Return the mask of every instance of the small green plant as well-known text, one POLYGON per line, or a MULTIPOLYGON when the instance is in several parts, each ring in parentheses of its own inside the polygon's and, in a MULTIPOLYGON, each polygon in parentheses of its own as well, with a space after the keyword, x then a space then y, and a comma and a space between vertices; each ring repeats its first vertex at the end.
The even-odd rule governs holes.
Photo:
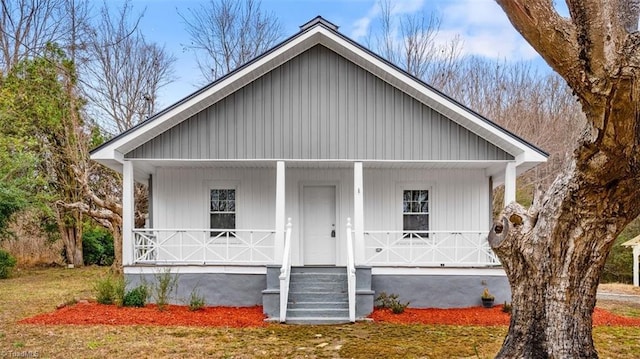
POLYGON ((123 301, 123 305, 126 307, 144 307, 148 296, 148 292, 146 286, 140 284, 139 286, 127 292, 124 296, 123 301))
POLYGON ((398 298, 398 295, 393 293, 388 296, 386 292, 381 292, 375 300, 375 304, 376 308, 384 308, 389 309, 395 314, 400 314, 404 312, 407 307, 411 302, 401 303, 398 298))
POLYGON ((112 297, 113 303, 119 307, 123 306, 125 297, 126 291, 127 282, 124 277, 119 277, 114 280, 113 287, 113 292, 112 297))
POLYGON ((113 304, 114 282, 113 277, 109 276, 97 280, 94 285, 94 290, 96 293, 96 301, 101 304, 113 304))
POLYGON ((505 301, 503 305, 502 310, 503 312, 511 314, 512 310, 512 304, 505 301))
POLYGON ((155 280, 153 294, 153 298, 155 302, 158 307, 158 310, 163 311, 169 303, 172 293, 177 290, 178 279, 177 275, 173 274, 170 269, 166 269, 155 274, 155 280))
POLYGON ((494 295, 493 295, 489 292, 488 288, 484 288, 483 292, 481 296, 482 299, 489 300, 493 300, 495 299, 494 295))
POLYGON ((190 293, 189 302, 189 310, 192 311, 197 311, 203 309, 205 305, 205 299, 204 295, 200 294, 198 290, 194 288, 194 290, 190 293))
POLYGON ((10 254, 4 250, 0 249, 0 279, 4 279, 10 277, 11 273, 17 262, 15 258, 10 254))
POLYGON ((93 287, 96 294, 96 301, 101 304, 115 304, 122 307, 127 281, 122 277, 107 276, 99 279, 94 283, 93 287))

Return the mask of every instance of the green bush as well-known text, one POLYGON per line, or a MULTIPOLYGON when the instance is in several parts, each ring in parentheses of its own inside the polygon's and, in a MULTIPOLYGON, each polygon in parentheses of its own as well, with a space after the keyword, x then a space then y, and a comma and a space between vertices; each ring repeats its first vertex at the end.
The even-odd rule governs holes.
POLYGON ((101 227, 86 226, 84 230, 83 235, 83 247, 84 265, 93 265, 110 266, 114 260, 114 256, 113 237, 109 231, 101 227))
POLYGON ((126 307, 143 307, 145 306, 148 294, 146 286, 141 285, 127 292, 124 296, 123 305, 126 307))
POLYGON ((113 304, 114 290, 115 285, 114 281, 112 277, 106 277, 97 280, 94 284, 94 290, 96 294, 96 301, 101 304, 113 304))
POLYGON ((399 300, 397 294, 393 294, 387 295, 386 292, 381 292, 375 300, 375 304, 376 308, 384 308, 389 309, 395 314, 399 314, 403 313, 410 303, 411 302, 401 303, 399 300))
POLYGON ((166 269, 155 274, 155 281, 153 291, 153 296, 154 300, 158 307, 158 310, 162 311, 165 310, 167 305, 169 304, 172 293, 177 290, 178 280, 177 275, 173 274, 170 269, 166 269))
POLYGON ((189 299, 189 310, 192 311, 197 311, 203 309, 205 305, 205 299, 203 295, 201 295, 197 289, 194 289, 191 293, 189 299))
POLYGON ((640 217, 635 219, 630 223, 627 226, 615 241, 613 246, 609 254, 600 280, 604 283, 611 282, 632 283, 633 277, 633 262, 632 249, 628 247, 623 247, 621 244, 637 236, 640 232, 640 217))
POLYGON ((119 306, 123 306, 126 284, 126 280, 122 277, 115 278, 112 276, 108 276, 97 280, 94 284, 94 291, 96 295, 96 301, 101 304, 115 304, 119 306))
POLYGON ((17 262, 15 258, 10 254, 4 250, 0 249, 0 279, 8 278, 11 274, 11 273, 17 262))
POLYGON ((113 291, 112 295, 113 303, 119 307, 123 306, 126 292, 127 281, 121 276, 114 280, 113 285, 113 291))

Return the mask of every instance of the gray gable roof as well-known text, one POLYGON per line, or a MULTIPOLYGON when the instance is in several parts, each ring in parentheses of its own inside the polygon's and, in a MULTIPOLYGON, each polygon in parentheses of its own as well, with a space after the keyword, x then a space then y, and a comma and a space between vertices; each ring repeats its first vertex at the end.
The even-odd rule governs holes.
POLYGON ((513 160, 513 156, 356 65, 322 45, 316 45, 243 87, 216 103, 126 154, 124 158, 147 159, 243 159, 400 160, 418 161, 431 160, 467 161, 472 160, 513 160))
MULTIPOLYGON (((445 118, 458 125, 451 128, 469 138, 480 139, 500 150, 495 153, 498 157, 488 156, 484 158, 498 158, 507 154, 510 159, 515 158, 521 169, 526 169, 546 160, 547 153, 476 113, 374 54, 338 32, 336 26, 319 17, 306 24, 300 32, 243 66, 157 114, 135 127, 117 136, 91 152, 93 158, 117 170, 124 157, 153 156, 151 148, 159 145, 151 143, 175 126, 182 126, 183 121, 193 122, 192 118, 202 118, 204 113, 219 111, 225 106, 217 105, 218 102, 238 96, 233 93, 253 83, 269 72, 273 81, 273 71, 310 49, 320 44, 336 54, 346 63, 357 65, 359 73, 366 72, 365 82, 374 77, 387 85, 378 86, 385 95, 381 97, 372 94, 366 96, 368 103, 378 105, 378 98, 393 99, 393 112, 402 108, 403 114, 409 105, 395 106, 400 91, 429 108, 420 107, 420 117, 429 119, 424 121, 433 123, 435 118, 445 118)), ((367 159, 369 155, 357 149, 351 152, 347 149, 344 153, 350 158, 367 159)), ((395 150, 391 152, 385 149, 382 158, 398 159, 401 151, 395 150)), ((199 156, 218 156, 210 148, 205 152, 201 147, 199 156)), ((435 150, 428 153, 420 150, 423 159, 434 159, 435 150)), ((379 115, 378 108, 362 107, 364 111, 379 115)), ((461 143, 466 140, 462 137, 452 151, 461 151, 461 143)), ((388 129, 380 127, 380 133, 387 135, 388 129)), ((333 158, 331 154, 327 155, 320 153, 321 157, 333 158)), ((383 124, 370 125, 376 129, 383 124)), ((252 94, 259 95, 260 91, 256 90, 252 94)), ((369 137, 371 133, 360 133, 369 137)), ((416 157, 403 157, 410 160, 416 157)), ((272 157, 277 158, 275 150, 272 157)), ((314 86, 308 86, 311 92, 314 86)), ((366 116, 368 122, 372 116, 366 116)), ((395 130, 395 124, 389 128, 395 130)), ((177 145, 173 142, 169 148, 177 145)))

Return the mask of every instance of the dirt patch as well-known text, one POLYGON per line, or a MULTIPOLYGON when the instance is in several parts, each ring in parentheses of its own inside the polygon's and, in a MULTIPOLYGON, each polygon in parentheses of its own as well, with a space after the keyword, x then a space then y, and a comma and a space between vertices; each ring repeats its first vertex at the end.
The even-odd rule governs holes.
POLYGON ((620 294, 640 295, 640 287, 634 286, 630 284, 616 283, 603 283, 599 285, 598 290, 604 292, 620 294))
MULTIPOLYGON (((207 307, 202 310, 191 312, 184 306, 170 306, 164 311, 159 311, 155 305, 149 305, 143 308, 121 308, 110 305, 102 305, 95 303, 81 303, 65 307, 52 312, 21 320, 21 324, 55 324, 90 325, 140 325, 163 326, 202 326, 233 327, 237 328, 267 326, 261 306, 239 308, 225 307, 207 307)), ((394 314, 388 309, 376 309, 370 317, 377 322, 383 322, 405 324, 435 324, 450 325, 505 326, 509 324, 510 316, 502 311, 500 305, 490 309, 480 307, 447 309, 419 309, 409 308, 402 314, 394 314)), ((620 316, 603 309, 596 308, 593 318, 595 326, 633 326, 640 327, 640 318, 632 318, 620 316)))

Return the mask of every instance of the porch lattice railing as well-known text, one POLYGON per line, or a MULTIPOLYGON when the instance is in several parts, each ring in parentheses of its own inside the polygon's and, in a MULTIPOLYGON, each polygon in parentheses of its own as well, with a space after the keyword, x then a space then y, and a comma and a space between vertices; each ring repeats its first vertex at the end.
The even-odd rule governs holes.
POLYGON ((274 250, 275 230, 269 230, 184 229, 135 229, 133 233, 134 237, 133 250, 135 263, 143 264, 147 263, 154 264, 162 263, 181 264, 229 264, 271 264, 274 260, 274 250))
POLYGON ((365 265, 419 266, 496 266, 501 264, 491 249, 487 241, 488 232, 480 231, 364 231, 364 246, 365 254, 364 259, 365 265))

